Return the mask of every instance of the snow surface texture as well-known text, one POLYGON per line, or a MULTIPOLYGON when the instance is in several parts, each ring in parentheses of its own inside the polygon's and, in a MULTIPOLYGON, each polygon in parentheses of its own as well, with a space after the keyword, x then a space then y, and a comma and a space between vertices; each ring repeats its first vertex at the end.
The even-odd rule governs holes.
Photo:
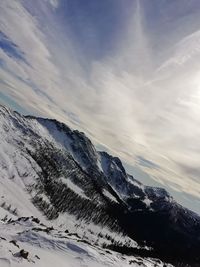
MULTIPOLYGON (((0 266, 5 267, 9 266, 13 267, 22 266, 26 267, 29 266, 43 267, 47 266, 49 267, 53 266, 66 267, 97 267, 110 266, 121 267, 132 266, 151 267, 155 266, 159 267, 163 266, 163 262, 150 259, 143 259, 130 256, 130 257, 108 250, 103 249, 85 242, 74 235, 48 227, 33 217, 27 217, 17 218, 16 216, 12 216, 2 208, 0 208, 0 216, 2 219, 0 222, 0 266), (28 253, 27 258, 23 258, 20 253, 22 249, 28 253), (7 217, 12 218, 12 221, 7 217)), ((169 267, 172 265, 164 265, 169 267)))

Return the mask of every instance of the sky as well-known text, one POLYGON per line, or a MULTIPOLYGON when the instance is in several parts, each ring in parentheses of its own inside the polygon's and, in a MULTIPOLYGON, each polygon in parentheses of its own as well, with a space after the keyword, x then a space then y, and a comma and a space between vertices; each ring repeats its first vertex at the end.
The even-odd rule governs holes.
POLYGON ((147 184, 164 187, 173 195, 178 202, 200 214, 200 0, 54 0, 0 0, 0 102, 22 113, 58 119, 72 127, 85 132, 98 148, 106 150, 122 159, 128 169, 134 176, 147 184))

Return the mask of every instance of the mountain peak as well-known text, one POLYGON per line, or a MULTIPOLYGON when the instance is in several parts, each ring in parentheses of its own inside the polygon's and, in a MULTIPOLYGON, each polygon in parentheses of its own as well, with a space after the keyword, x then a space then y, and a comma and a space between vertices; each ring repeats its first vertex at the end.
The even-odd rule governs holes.
MULTIPOLYGON (((31 116, 23 116, 0 105, 0 148, 0 180, 1 184, 0 193, 4 200, 1 204, 12 210, 17 210, 23 217, 24 211, 30 215, 30 209, 35 215, 40 212, 50 220, 55 221, 62 217, 62 224, 67 226, 69 216, 74 216, 75 221, 97 226, 103 229, 107 229, 110 233, 114 232, 125 236, 142 247, 145 243, 151 250, 136 250, 140 254, 163 259, 172 263, 181 258, 186 263, 194 263, 199 262, 200 236, 200 217, 184 208, 175 202, 165 189, 146 186, 127 174, 120 159, 112 156, 105 152, 98 152, 90 140, 84 133, 71 129, 66 125, 55 120, 38 118, 31 116), (18 194, 22 196, 23 202, 18 198, 18 194), (23 205, 30 206, 23 209, 23 205)), ((124 250, 129 253, 130 247, 121 247, 116 245, 112 248, 118 250, 124 250)), ((136 253, 134 249, 131 253, 136 253)))

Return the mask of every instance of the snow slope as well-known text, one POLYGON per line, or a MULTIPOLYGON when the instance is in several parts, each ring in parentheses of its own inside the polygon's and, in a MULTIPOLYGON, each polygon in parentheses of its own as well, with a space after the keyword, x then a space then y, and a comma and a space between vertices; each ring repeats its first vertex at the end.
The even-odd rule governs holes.
MULTIPOLYGON (((7 221, 0 221, 0 266, 5 267, 9 266, 14 267, 22 266, 26 267, 30 266, 43 267, 47 266, 52 267, 56 266, 63 267, 99 267, 108 266, 123 267, 132 266, 151 267, 155 266, 159 267, 163 266, 163 263, 149 258, 145 259, 130 256, 130 257, 122 255, 118 253, 100 248, 96 246, 86 243, 75 236, 73 237, 67 233, 52 229, 46 232, 47 227, 39 223, 34 221, 33 217, 23 217, 9 222, 7 221), (19 252, 23 249, 29 253, 27 259, 21 257, 19 252)), ((2 211, 0 208, 0 213, 2 216, 2 211)), ((169 267, 172 265, 164 265, 169 267)))

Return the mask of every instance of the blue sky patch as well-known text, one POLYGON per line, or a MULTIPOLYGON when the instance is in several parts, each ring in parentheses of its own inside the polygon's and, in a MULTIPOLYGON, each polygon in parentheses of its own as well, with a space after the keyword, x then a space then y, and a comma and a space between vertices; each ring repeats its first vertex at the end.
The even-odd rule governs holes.
POLYGON ((14 99, 13 99, 7 95, 6 95, 1 92, 0 93, 0 103, 9 107, 23 114, 27 114, 28 112, 18 104, 16 103, 14 99))
POLYGON ((25 55, 16 44, 11 41, 4 33, 0 31, 0 48, 10 57, 18 59, 16 60, 21 60, 27 63, 25 57, 25 55))

